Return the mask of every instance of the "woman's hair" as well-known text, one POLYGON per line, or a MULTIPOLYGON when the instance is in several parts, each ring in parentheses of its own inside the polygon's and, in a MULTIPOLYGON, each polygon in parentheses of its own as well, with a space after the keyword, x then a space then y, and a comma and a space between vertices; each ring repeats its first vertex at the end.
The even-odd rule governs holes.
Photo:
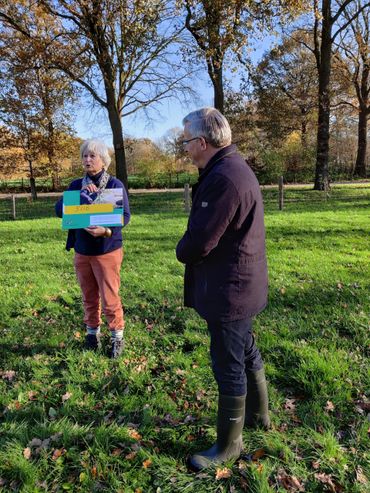
POLYGON ((111 157, 109 154, 108 148, 105 143, 99 140, 95 139, 88 139, 81 144, 80 150, 80 154, 81 160, 84 153, 89 151, 99 155, 102 160, 104 164, 104 168, 107 169, 111 162, 111 157))
POLYGON ((202 137, 213 146, 217 148, 223 147, 231 144, 232 136, 229 124, 226 118, 216 109, 212 107, 206 107, 189 113, 183 120, 183 125, 187 124, 187 128, 192 138, 193 137, 202 137))

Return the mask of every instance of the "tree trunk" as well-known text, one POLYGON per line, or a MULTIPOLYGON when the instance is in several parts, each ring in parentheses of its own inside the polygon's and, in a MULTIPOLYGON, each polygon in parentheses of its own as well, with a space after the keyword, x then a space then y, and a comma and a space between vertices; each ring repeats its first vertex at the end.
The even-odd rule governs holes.
POLYGON ((317 149, 316 168, 314 190, 327 190, 329 187, 329 134, 330 112, 330 95, 329 90, 331 66, 332 47, 331 32, 332 26, 331 21, 330 0, 323 0, 322 5, 323 14, 322 29, 322 35, 320 52, 319 75, 319 93, 318 97, 319 101, 318 116, 317 143, 317 149))
POLYGON ((358 139, 357 156, 354 171, 354 175, 360 177, 366 178, 366 165, 367 143, 367 120, 368 118, 367 109, 361 106, 360 108, 358 126, 358 139))
POLYGON ((303 109, 301 109, 301 144, 303 149, 307 149, 307 122, 306 111, 303 109))
POLYGON ((53 192, 57 191, 60 187, 59 165, 56 160, 55 155, 55 137, 54 126, 53 122, 51 118, 49 118, 47 129, 48 159, 51 172, 52 182, 52 190, 53 192))
POLYGON ((220 62, 218 62, 219 68, 214 68, 211 77, 212 82, 214 90, 214 107, 222 113, 224 112, 224 100, 223 77, 223 73, 222 66, 220 62))
POLYGON ((33 161, 29 160, 29 167, 30 179, 30 183, 31 195, 33 200, 37 200, 37 193, 35 180, 33 170, 32 162, 33 161))
POLYGON ((125 151, 121 118, 117 109, 115 105, 109 105, 108 108, 109 119, 112 131, 113 137, 113 143, 115 152, 116 168, 116 175, 118 179, 122 182, 128 191, 128 179, 127 172, 125 151))

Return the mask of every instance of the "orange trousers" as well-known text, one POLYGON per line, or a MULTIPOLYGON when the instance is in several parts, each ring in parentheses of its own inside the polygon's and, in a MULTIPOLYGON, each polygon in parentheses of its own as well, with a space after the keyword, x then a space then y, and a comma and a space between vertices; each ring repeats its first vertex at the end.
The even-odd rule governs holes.
POLYGON ((96 328, 100 326, 101 322, 101 305, 111 331, 124 329, 124 319, 122 303, 119 295, 120 279, 120 270, 123 258, 123 250, 120 248, 102 255, 91 256, 75 253, 74 262, 75 269, 82 293, 84 312, 84 323, 91 328, 96 328))

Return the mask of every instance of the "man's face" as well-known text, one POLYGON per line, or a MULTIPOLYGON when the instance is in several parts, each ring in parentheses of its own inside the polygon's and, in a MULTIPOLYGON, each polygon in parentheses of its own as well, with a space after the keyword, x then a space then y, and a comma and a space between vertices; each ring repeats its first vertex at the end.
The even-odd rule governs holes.
POLYGON ((184 137, 183 139, 185 152, 189 155, 194 165, 202 169, 205 165, 204 158, 204 145, 205 143, 203 137, 195 137, 197 138, 192 137, 188 129, 188 124, 185 124, 184 129, 184 137))

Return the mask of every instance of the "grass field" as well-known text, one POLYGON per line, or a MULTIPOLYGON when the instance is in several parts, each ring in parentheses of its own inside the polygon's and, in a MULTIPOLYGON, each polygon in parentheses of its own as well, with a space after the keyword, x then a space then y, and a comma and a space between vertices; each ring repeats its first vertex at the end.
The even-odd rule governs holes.
POLYGON ((245 455, 238 462, 225 464, 226 470, 213 469, 196 475, 186 469, 186 456, 214 443, 217 391, 209 365, 207 328, 194 312, 182 307, 182 267, 175 259, 174 248, 186 225, 180 194, 132 195, 132 222, 125 231, 125 257, 122 275, 122 293, 127 319, 125 356, 114 362, 102 355, 83 351, 82 305, 72 266, 72 255, 64 250, 65 237, 56 218, 0 222, 1 267, 0 276, 0 492, 169 492, 282 492, 287 491, 364 493, 369 491, 369 325, 369 189, 344 190, 329 200, 313 201, 314 195, 307 192, 307 200, 289 203, 283 212, 276 210, 276 203, 266 202, 267 245, 270 277, 270 299, 268 307, 255 321, 255 333, 266 363, 273 427, 269 432, 244 430, 245 455))

